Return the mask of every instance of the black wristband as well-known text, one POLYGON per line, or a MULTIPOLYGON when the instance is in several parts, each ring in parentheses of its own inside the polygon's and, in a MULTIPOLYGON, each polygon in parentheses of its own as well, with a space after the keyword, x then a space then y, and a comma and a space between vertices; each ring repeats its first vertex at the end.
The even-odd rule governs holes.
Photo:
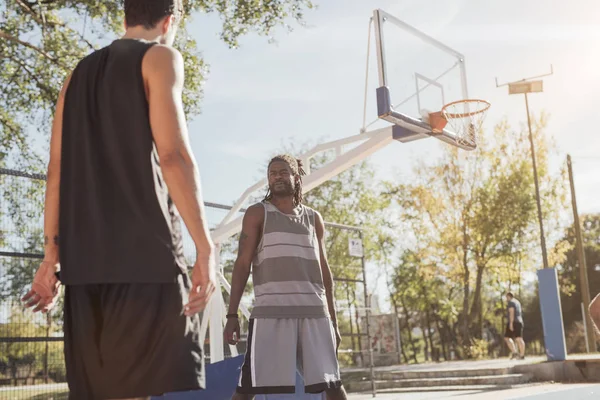
POLYGON ((227 319, 232 318, 237 318, 235 319, 239 318, 238 314, 237 313, 233 313, 231 314, 227 314, 226 317, 227 319))

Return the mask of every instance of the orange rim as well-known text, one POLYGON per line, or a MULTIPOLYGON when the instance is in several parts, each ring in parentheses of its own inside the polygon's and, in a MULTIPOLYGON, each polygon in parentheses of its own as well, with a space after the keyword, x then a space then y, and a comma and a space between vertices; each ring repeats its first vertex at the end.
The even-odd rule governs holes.
POLYGON ((444 116, 448 119, 453 119, 469 117, 482 113, 488 110, 492 104, 487 101, 479 99, 467 99, 463 100, 460 100, 449 103, 444 106, 441 111, 444 116), (484 107, 478 110, 472 112, 464 113, 450 113, 445 110, 450 107, 459 104, 463 103, 481 103, 485 105, 484 107))

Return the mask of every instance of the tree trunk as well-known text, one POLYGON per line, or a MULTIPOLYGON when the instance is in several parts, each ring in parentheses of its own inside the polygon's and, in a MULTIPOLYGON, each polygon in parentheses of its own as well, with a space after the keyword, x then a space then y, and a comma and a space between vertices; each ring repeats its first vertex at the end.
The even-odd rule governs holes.
POLYGON ((470 314, 470 320, 476 324, 474 331, 474 336, 481 339, 482 328, 483 330, 482 311, 482 298, 481 294, 482 290, 482 283, 483 273, 485 269, 485 265, 478 265, 477 268, 476 281, 476 285, 474 291, 474 296, 470 314))
POLYGON ((426 285, 422 285, 422 293, 424 298, 425 306, 425 319, 427 331, 427 334, 425 338, 426 341, 428 337, 429 342, 429 346, 431 350, 432 359, 433 361, 433 352, 434 348, 431 330, 430 306, 428 299, 426 285))
POLYGON ((459 336, 458 332, 460 323, 456 322, 452 326, 444 319, 440 318, 440 322, 442 323, 443 328, 446 333, 446 337, 449 339, 448 344, 448 351, 449 359, 453 359, 450 356, 450 351, 454 351, 455 356, 461 358, 463 354, 458 350, 459 344, 459 336))
POLYGON ((434 350, 433 337, 431 325, 431 322, 429 314, 429 312, 427 312, 426 317, 426 321, 428 333, 429 343, 431 351, 432 357, 432 361, 433 359, 434 350))
MULTIPOLYGON (((470 289, 469 284, 470 274, 467 264, 464 265, 463 286, 463 310, 462 333, 462 340, 464 347, 470 343, 469 330, 469 303, 470 289)), ((466 255, 465 257, 465 261, 466 263, 466 255)))
POLYGON ((421 317, 421 329, 423 334, 424 350, 424 355, 425 361, 429 361, 429 354, 430 356, 428 339, 426 329, 423 322, 423 317, 421 317))
POLYGON ((419 363, 416 357, 417 352, 414 341, 412 335, 412 330, 410 324, 410 319, 407 308, 406 308, 403 295, 402 297, 401 295, 400 300, 401 304, 406 323, 407 334, 413 353, 412 357, 415 363, 419 363))
POLYGON ((440 339, 440 343, 442 350, 442 354, 444 358, 446 361, 449 359, 446 347, 446 336, 447 336, 440 325, 440 320, 438 316, 436 314, 435 318, 436 330, 437 328, 438 335, 440 339))
POLYGON ((463 306, 462 347, 470 345, 469 324, 469 308, 470 286, 470 274, 468 262, 468 249, 469 241, 467 231, 467 219, 466 210, 463 210, 462 217, 462 224, 463 244, 462 242, 463 260, 463 306))
MULTIPOLYGON (((409 360, 407 355, 406 353, 405 346, 401 346, 401 348, 400 348, 402 356, 404 359, 405 364, 409 365, 409 360)), ((400 332, 402 330, 401 326, 400 328, 400 332)), ((399 324, 401 320, 402 319, 399 319, 399 324)))
MULTIPOLYGON (((398 313, 398 307, 396 302, 393 298, 393 296, 390 296, 391 298, 394 310, 394 315, 395 321, 394 325, 395 335, 397 334, 399 337, 396 338, 396 343, 398 354, 398 363, 400 364, 402 363, 401 356, 401 352, 403 355, 403 348, 404 348, 401 336, 401 332, 400 319, 398 313), (397 331, 396 329, 397 326, 397 331)), ((405 356, 405 360, 406 362, 406 358, 405 356)))

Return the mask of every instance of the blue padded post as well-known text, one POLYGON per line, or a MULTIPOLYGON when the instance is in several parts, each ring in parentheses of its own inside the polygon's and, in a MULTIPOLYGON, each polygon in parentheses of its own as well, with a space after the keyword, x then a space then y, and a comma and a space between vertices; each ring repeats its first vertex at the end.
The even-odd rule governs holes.
POLYGON ((376 89, 377 105, 377 115, 380 117, 389 114, 392 109, 389 87, 383 86, 376 89))
MULTIPOLYGON (((206 390, 169 393, 159 397, 153 397, 152 400, 230 400, 237 386, 244 357, 245 356, 241 355, 234 358, 227 359, 223 361, 206 365, 206 390)), ((298 372, 296 375, 296 394, 290 394, 255 395, 255 400, 326 400, 325 394, 305 394, 303 378, 298 372)))
POLYGON ((565 360, 567 355, 561 306, 557 272, 555 268, 546 268, 537 271, 539 290, 540 303, 542 318, 545 348, 548 361, 561 361, 565 360))
POLYGON ((166 394, 160 397, 153 397, 152 400, 157 400, 161 399, 168 400, 230 400, 237 386, 244 357, 243 355, 242 355, 211 364, 206 364, 206 390, 171 393, 166 394))

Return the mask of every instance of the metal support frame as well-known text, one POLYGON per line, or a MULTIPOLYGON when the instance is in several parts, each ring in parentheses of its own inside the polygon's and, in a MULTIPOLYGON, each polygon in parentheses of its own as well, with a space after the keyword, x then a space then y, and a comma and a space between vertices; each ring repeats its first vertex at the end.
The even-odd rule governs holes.
MULTIPOLYGON (((335 150, 336 154, 333 160, 315 171, 306 170, 307 174, 303 179, 303 189, 305 193, 315 188, 326 181, 334 177, 367 158, 375 152, 393 142, 392 128, 391 126, 318 145, 298 158, 303 160, 305 166, 309 166, 311 158, 325 151, 335 150), (358 142, 364 142, 347 151, 343 151, 343 147, 358 142)), ((235 216, 254 192, 267 186, 267 179, 265 178, 251 186, 245 191, 212 234, 212 238, 215 243, 220 243, 241 231, 242 216, 235 216)))
MULTIPOLYGON (((365 302, 366 333, 369 341, 368 345, 369 357, 369 367, 371 383, 372 395, 374 398, 376 395, 376 387, 374 375, 374 358, 372 345, 371 341, 370 324, 370 320, 371 300, 368 294, 366 279, 366 272, 365 257, 364 250, 361 259, 362 271, 365 302)), ((362 243, 363 239, 363 230, 359 230, 359 237, 362 243)))
MULTIPOLYGON (((304 163, 307 175, 303 180, 303 191, 307 192, 345 171, 394 141, 395 137, 401 136, 397 129, 409 129, 424 137, 431 134, 431 127, 427 124, 402 114, 391 112, 391 122, 401 126, 390 126, 318 145, 299 157, 304 163), (335 151, 335 156, 331 161, 314 171, 310 170, 310 159, 325 151, 335 151), (350 145, 355 145, 351 149, 345 149, 350 145)), ((380 85, 385 89, 387 82, 383 45, 382 22, 389 20, 425 41, 456 57, 459 61, 463 80, 463 95, 467 98, 466 77, 463 55, 440 42, 419 31, 382 10, 375 10, 373 19, 375 26, 380 85)), ((226 321, 224 316, 226 312, 223 297, 219 296, 222 286, 228 293, 232 289, 220 270, 216 299, 211 300, 202 318, 202 326, 210 325, 211 362, 223 360, 223 336, 219 333, 226 321)), ((253 194, 267 185, 267 179, 262 179, 246 189, 217 227, 212 232, 212 240, 218 245, 241 231, 243 217, 238 214, 253 194)), ((456 141, 456 134, 448 130, 433 136, 443 141, 467 150, 472 150, 472 148, 459 145, 456 141)), ((240 306, 243 314, 246 318, 250 317, 248 310, 240 306)), ((231 345, 232 355, 237 355, 237 350, 231 345)))

